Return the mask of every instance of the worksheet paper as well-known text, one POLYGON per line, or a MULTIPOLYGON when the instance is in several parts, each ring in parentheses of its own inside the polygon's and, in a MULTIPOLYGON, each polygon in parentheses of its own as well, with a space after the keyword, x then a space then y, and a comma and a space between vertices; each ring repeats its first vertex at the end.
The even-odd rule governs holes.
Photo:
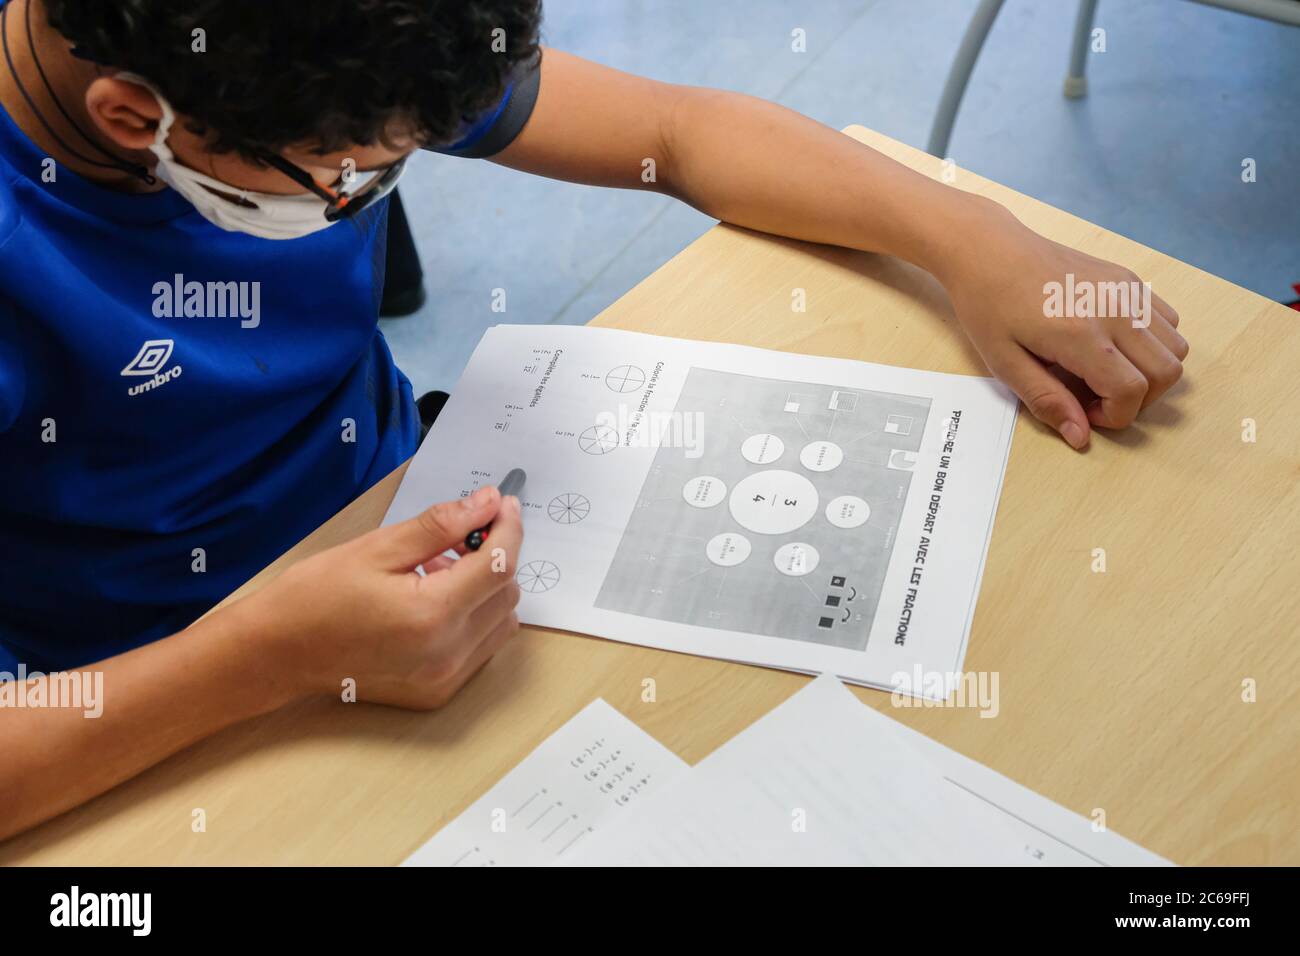
POLYGON ((435 502, 465 496, 520 466, 528 473, 523 493, 525 540, 518 570, 521 621, 655 647, 813 673, 832 673, 856 683, 945 698, 960 674, 1016 416, 1016 399, 994 380, 587 327, 497 326, 488 331, 402 482, 384 523, 404 521, 435 502))
POLYGON ((634 812, 561 863, 565 865, 1168 865, 1165 860, 1108 831, 1094 832, 1091 822, 863 705, 829 674, 814 681, 640 805, 634 812))
POLYGON ((590 841, 621 816, 631 813, 646 797, 688 769, 685 763, 600 698, 595 700, 552 735, 483 796, 404 862, 403 866, 512 866, 545 865, 560 861, 590 841))

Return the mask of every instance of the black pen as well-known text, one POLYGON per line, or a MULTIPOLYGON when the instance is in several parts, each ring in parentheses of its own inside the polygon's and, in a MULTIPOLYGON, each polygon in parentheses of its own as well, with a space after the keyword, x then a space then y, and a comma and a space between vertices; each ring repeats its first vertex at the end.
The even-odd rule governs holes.
MULTIPOLYGON (((522 488, 527 476, 522 468, 514 468, 508 472, 498 487, 502 497, 509 495, 517 495, 522 488)), ((490 528, 490 524, 470 532, 465 541, 465 547, 471 551, 477 551, 482 545, 490 528)))

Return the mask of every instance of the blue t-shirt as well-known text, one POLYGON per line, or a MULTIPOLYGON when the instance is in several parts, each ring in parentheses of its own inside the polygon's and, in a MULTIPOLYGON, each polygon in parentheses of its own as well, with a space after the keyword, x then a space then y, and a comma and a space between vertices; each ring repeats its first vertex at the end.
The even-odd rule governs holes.
MULTIPOLYGON (((107 190, 56 166, 50 182, 46 157, 0 109, 0 672, 20 661, 44 671, 82 666, 177 632, 414 453, 420 429, 409 382, 396 367, 377 322, 384 270, 387 202, 305 238, 277 242, 224 231, 207 222, 174 190, 138 196, 107 190)), ((445 151, 466 156, 486 155, 510 141, 526 119, 536 95, 535 71, 525 83, 445 151)))

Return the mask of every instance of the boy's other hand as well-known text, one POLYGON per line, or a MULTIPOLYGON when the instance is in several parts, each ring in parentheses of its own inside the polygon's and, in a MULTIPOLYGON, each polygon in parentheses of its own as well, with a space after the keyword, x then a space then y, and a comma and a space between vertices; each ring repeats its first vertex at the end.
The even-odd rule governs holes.
POLYGON ((1129 293, 1143 289, 1142 279, 1124 267, 1088 255, 1037 235, 1000 207, 992 207, 983 226, 969 235, 979 246, 952 258, 951 268, 941 277, 952 299, 958 320, 992 372, 1015 392, 1035 417, 1056 431, 1075 449, 1086 448, 1092 427, 1123 429, 1132 423, 1139 411, 1159 398, 1180 379, 1189 346, 1178 330, 1179 314, 1152 291, 1148 315, 1131 298, 1125 315, 1100 317, 1101 304, 1120 282, 1129 293), (1092 285, 1094 311, 1091 317, 1057 315, 1056 304, 1066 307, 1068 292, 1092 285), (1062 296, 1054 303, 1048 295, 1053 283, 1060 284, 1062 296), (1076 378, 1078 395, 1062 379, 1076 378))
POLYGON ((519 630, 515 609, 520 592, 514 577, 523 533, 518 498, 504 498, 490 486, 465 499, 436 505, 411 520, 378 530, 300 562, 248 599, 259 628, 279 651, 275 661, 303 694, 344 694, 351 678, 359 699, 415 709, 433 709, 443 705, 519 630), (464 554, 463 543, 470 531, 492 523, 483 548, 464 554), (458 560, 443 555, 450 548, 463 554, 458 560))

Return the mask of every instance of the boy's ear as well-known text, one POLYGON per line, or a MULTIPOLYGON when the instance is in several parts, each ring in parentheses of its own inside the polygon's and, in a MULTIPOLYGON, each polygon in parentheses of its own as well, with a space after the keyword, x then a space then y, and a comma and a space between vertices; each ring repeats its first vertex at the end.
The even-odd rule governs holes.
POLYGON ((87 89, 85 102, 89 113, 98 130, 119 146, 129 150, 144 150, 153 144, 162 114, 162 109, 156 97, 150 90, 136 83, 111 77, 97 77, 87 89))

